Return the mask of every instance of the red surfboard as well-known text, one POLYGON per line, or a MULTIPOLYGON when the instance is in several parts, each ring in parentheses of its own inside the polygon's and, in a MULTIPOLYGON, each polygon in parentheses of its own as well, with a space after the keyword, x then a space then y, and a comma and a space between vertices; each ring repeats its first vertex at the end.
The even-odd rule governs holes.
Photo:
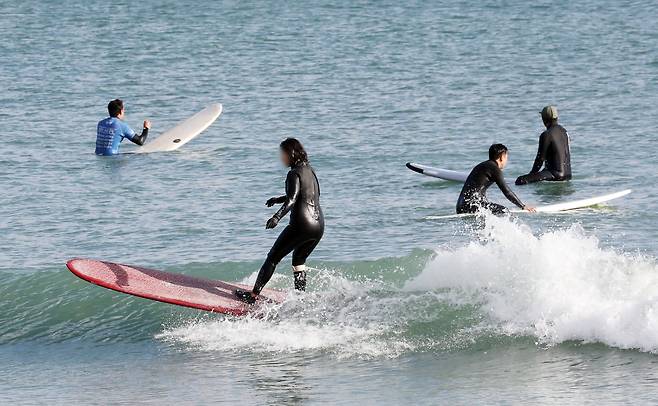
MULTIPOLYGON (((67 266, 70 271, 82 279, 97 285, 120 292, 152 300, 214 312, 239 316, 244 315, 258 308, 258 304, 251 306, 238 300, 233 293, 236 288, 251 289, 251 287, 243 285, 214 280, 203 279, 190 276, 103 261, 88 259, 73 259, 67 262, 67 266)), ((280 303, 284 301, 286 294, 280 290, 264 289, 260 297, 262 301, 280 303)))

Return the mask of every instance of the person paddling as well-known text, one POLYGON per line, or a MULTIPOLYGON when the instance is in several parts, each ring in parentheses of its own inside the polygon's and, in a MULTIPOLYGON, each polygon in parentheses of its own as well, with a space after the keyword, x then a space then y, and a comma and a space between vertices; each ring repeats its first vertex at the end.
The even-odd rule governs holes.
POLYGON ((471 171, 466 180, 459 196, 456 208, 457 214, 468 213, 475 213, 481 209, 485 209, 489 210, 495 214, 501 214, 506 212, 507 208, 499 204, 487 201, 486 190, 495 182, 507 199, 522 209, 531 212, 535 212, 534 208, 523 203, 506 184, 502 172, 508 161, 508 150, 506 146, 502 144, 493 144, 489 149, 489 160, 480 163, 471 171))
POLYGON ((570 152, 569 137, 565 128, 558 124, 558 112, 556 107, 552 106, 545 106, 540 113, 546 130, 540 135, 538 151, 532 169, 528 174, 520 176, 516 179, 515 185, 522 185, 542 181, 559 181, 570 180, 572 176, 570 156, 570 152), (540 170, 543 164, 544 169, 540 170))
POLYGON ((145 120, 143 124, 143 129, 140 135, 136 135, 135 131, 130 128, 123 120, 125 112, 123 100, 116 99, 109 102, 108 107, 109 117, 100 121, 97 126, 97 134, 95 154, 103 156, 118 155, 121 142, 126 138, 136 144, 142 146, 146 141, 151 124, 149 120, 145 120))
POLYGON ((282 163, 290 169, 287 176, 284 196, 270 198, 266 203, 268 208, 276 204, 282 204, 281 208, 266 222, 266 229, 273 229, 285 215, 290 211, 290 222, 281 233, 270 250, 260 270, 255 284, 252 291, 238 289, 234 292, 240 300, 250 304, 256 301, 261 291, 271 278, 278 263, 292 251, 292 267, 295 289, 304 291, 306 287, 306 275, 305 262, 322 238, 324 231, 324 219, 322 210, 320 206, 320 189, 319 182, 315 173, 309 162, 307 154, 301 143, 296 138, 289 138, 280 143, 280 155, 282 163))

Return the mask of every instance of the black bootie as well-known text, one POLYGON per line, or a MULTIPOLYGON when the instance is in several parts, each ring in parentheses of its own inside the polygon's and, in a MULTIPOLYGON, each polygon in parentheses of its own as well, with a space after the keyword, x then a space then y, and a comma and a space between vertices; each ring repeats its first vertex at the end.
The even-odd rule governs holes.
POLYGON ((295 272, 293 273, 294 277, 294 286, 295 290, 304 291, 305 291, 306 287, 306 272, 302 271, 300 272, 295 272))
POLYGON ((235 289, 234 293, 238 299, 246 303, 250 304, 254 304, 256 300, 252 295, 250 291, 245 290, 241 289, 235 289))

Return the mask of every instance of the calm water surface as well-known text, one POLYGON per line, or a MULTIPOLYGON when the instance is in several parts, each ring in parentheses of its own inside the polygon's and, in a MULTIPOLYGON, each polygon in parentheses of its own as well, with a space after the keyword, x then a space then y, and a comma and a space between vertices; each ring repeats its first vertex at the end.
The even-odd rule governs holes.
MULTIPOLYGON (((44 1, 0 2, 0 137, 0 233, 4 247, 0 252, 0 404, 204 404, 242 401, 255 404, 573 404, 652 403, 658 394, 655 353, 658 349, 657 185, 658 69, 658 6, 654 1, 508 2, 287 2, 97 1, 44 1), (277 233, 263 229, 272 211, 264 206, 265 199, 282 192, 286 171, 277 164, 277 143, 288 135, 304 141, 321 182, 327 225, 325 238, 312 257, 311 291, 271 310, 265 319, 229 319, 113 293, 76 279, 63 265, 72 256, 94 257, 220 279, 251 281, 277 233), (460 185, 425 178, 404 168, 407 160, 464 171, 485 158, 489 144, 503 141, 511 150, 510 177, 524 173, 531 167, 541 126, 538 110, 550 103, 557 105, 571 137, 575 179, 568 184, 534 185, 516 189, 522 199, 533 204, 546 204, 632 188, 633 194, 606 207, 573 213, 487 220, 484 228, 472 222, 424 220, 426 216, 452 213, 460 185), (176 153, 98 158, 93 155, 96 122, 104 117, 107 101, 120 96, 127 104, 127 122, 137 128, 145 117, 152 120, 154 136, 211 103, 223 102, 225 114, 203 134, 176 153)), ((292 284, 286 259, 271 284, 285 290, 292 284)))

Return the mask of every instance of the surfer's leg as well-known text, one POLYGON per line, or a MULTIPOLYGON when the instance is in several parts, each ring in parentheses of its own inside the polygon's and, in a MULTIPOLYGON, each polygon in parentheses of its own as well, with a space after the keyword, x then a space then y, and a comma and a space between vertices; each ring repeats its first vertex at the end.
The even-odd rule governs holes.
POLYGON ((260 270, 255 284, 253 290, 253 295, 258 295, 271 278, 279 262, 294 249, 299 243, 299 233, 288 225, 281 233, 270 250, 260 270))
POLYGON ((456 206, 456 210, 457 214, 474 213, 478 211, 479 207, 478 205, 464 199, 460 196, 460 198, 459 198, 456 206))
POLYGON ((516 185, 523 185, 537 182, 542 181, 549 181, 556 180, 555 176, 549 169, 544 169, 544 170, 534 173, 523 175, 518 177, 515 182, 516 185))
POLYGON ((488 202, 489 201, 481 203, 481 207, 490 211, 495 215, 499 215, 503 214, 508 213, 508 209, 506 207, 496 203, 488 202))
POLYGON ((292 259, 292 263, 293 267, 297 266, 304 265, 307 259, 313 251, 318 244, 321 239, 314 239, 306 241, 294 249, 292 259))
POLYGON ((318 239, 314 239, 305 242, 293 250, 292 265, 294 280, 294 286, 296 290, 304 291, 306 287, 306 273, 305 262, 318 244, 320 240, 318 239))
POLYGON ((297 266, 293 266, 294 289, 301 291, 305 291, 306 287, 306 269, 305 265, 299 265, 297 266))
POLYGON ((475 213, 479 210, 479 206, 468 204, 466 204, 461 206, 457 206, 456 211, 457 214, 462 214, 475 213))

